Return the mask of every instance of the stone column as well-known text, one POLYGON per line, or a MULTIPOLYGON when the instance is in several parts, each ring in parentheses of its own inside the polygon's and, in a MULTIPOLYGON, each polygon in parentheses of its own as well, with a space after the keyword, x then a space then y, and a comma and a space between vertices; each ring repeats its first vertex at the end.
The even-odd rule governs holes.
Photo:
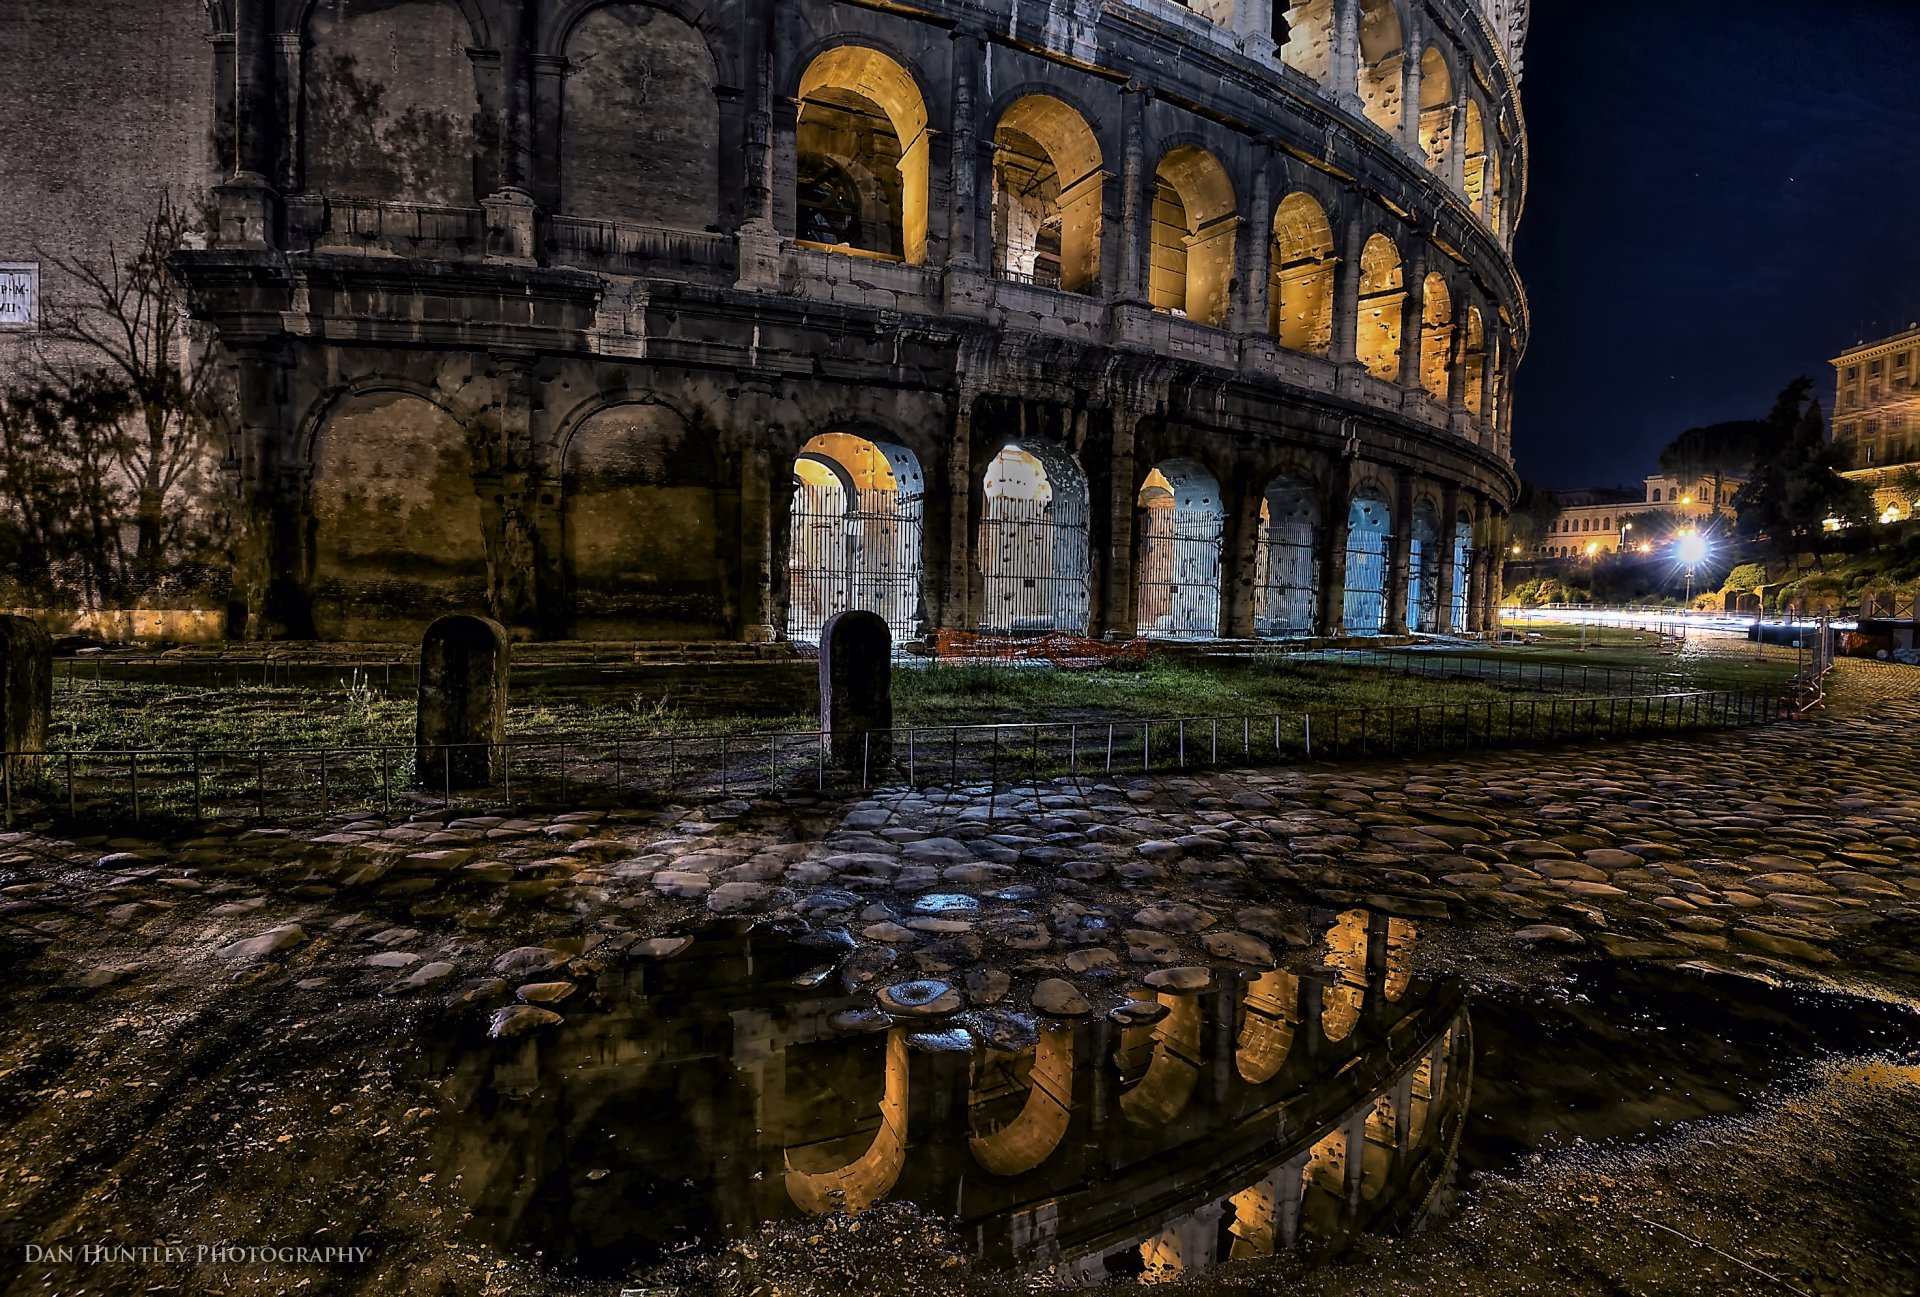
MULTIPOLYGON (((1454 288, 1454 307, 1448 366, 1448 391, 1446 404, 1451 413, 1464 416, 1466 409, 1468 362, 1468 330, 1467 323, 1471 306, 1464 293, 1454 288)), ((1484 411, 1487 392, 1483 383, 1481 391, 1484 411)))
POLYGON ((1424 392, 1423 377, 1425 282, 1428 265, 1425 241, 1415 231, 1412 254, 1403 260, 1403 277, 1405 281, 1405 295, 1402 306, 1401 351, 1398 384, 1406 393, 1424 392))
POLYGON ((982 263, 975 247, 980 214, 977 200, 980 156, 975 119, 975 93, 983 78, 985 59, 984 32, 974 24, 963 24, 951 33, 950 55, 952 64, 951 177, 948 211, 948 238, 947 261, 950 266, 977 269, 982 263))
POLYGON ((1349 366, 1357 363, 1358 300, 1361 272, 1361 254, 1364 243, 1364 230, 1359 220, 1350 211, 1342 213, 1339 232, 1340 248, 1334 271, 1331 348, 1329 357, 1336 365, 1349 366))
MULTIPOLYGON (((1446 172, 1448 182, 1457 194, 1465 198, 1466 128, 1466 107, 1468 100, 1468 76, 1463 75, 1454 77, 1454 102, 1452 110, 1452 127, 1446 172)), ((1487 127, 1483 121, 1483 131, 1487 127)))
POLYGON ((1117 293, 1121 303, 1140 303, 1147 299, 1147 261, 1151 236, 1153 180, 1145 150, 1145 115, 1153 92, 1139 81, 1129 81, 1122 91, 1123 128, 1121 262, 1117 293))
POLYGON ((1241 334, 1267 334, 1270 317, 1269 291, 1271 280, 1274 202, 1271 197, 1271 151, 1263 147, 1251 183, 1251 211, 1243 226, 1240 255, 1242 286, 1236 297, 1234 331, 1241 334))
POLYGON ((1213 222, 1188 238, 1188 272, 1187 287, 1189 316, 1199 322, 1225 329, 1236 328, 1231 287, 1239 251, 1237 239, 1242 221, 1238 215, 1229 215, 1213 222))
POLYGON ((1390 540, 1390 546, 1384 629, 1388 634, 1403 635, 1409 632, 1408 597, 1411 580, 1411 550, 1414 483, 1411 474, 1403 470, 1396 475, 1393 504, 1393 533, 1390 540))
POLYGON ((1421 144, 1421 102, 1423 83, 1423 56, 1426 42, 1422 24, 1416 21, 1405 34, 1401 126, 1400 139, 1403 148, 1424 166, 1425 154, 1421 144))
POLYGON ((268 178, 277 170, 280 135, 277 115, 272 5, 269 0, 237 0, 233 41, 234 61, 231 130, 235 170, 214 189, 214 206, 218 217, 212 241, 230 247, 265 248, 275 246, 279 196, 268 178))
POLYGON ((1275 1230, 1276 1250, 1294 1248, 1298 1238, 1304 1172, 1310 1153, 1301 1153, 1284 1164, 1276 1173, 1278 1181, 1275 1187, 1275 1230))
POLYGON ((1218 631, 1227 639, 1253 639, 1258 591, 1256 584, 1261 509, 1265 486, 1247 464, 1240 464, 1229 477, 1236 485, 1231 499, 1226 501, 1222 553, 1222 624, 1218 631))
POLYGON ((1346 552, 1352 492, 1353 460, 1349 457, 1340 460, 1331 471, 1327 499, 1323 507, 1325 543, 1320 559, 1320 581, 1317 634, 1327 637, 1337 637, 1345 633, 1344 614, 1346 575, 1346 552))
POLYGON ((493 357, 496 368, 496 442, 486 448, 476 464, 475 483, 480 499, 489 572, 488 604, 495 618, 508 625, 535 630, 543 629, 541 600, 536 577, 541 568, 539 544, 529 505, 529 468, 531 461, 531 414, 533 402, 532 356, 501 355, 493 357))
POLYGON ((771 642, 775 637, 772 615, 773 590, 774 522, 771 452, 765 445, 746 445, 741 452, 739 629, 741 638, 749 642, 771 642))
POLYGON ((891 760, 893 712, 891 692, 891 635, 885 620, 870 610, 856 609, 832 615, 822 630, 819 664, 820 730, 828 736, 835 767, 860 775, 864 782, 879 774, 891 760))
POLYGON ((1360 1202, 1363 1188, 1366 1144, 1366 1123, 1372 1107, 1364 1104, 1348 1117, 1345 1129, 1346 1146, 1344 1168, 1344 1182, 1346 1213, 1349 1218, 1360 1202))
POLYGON ((560 171, 562 125, 567 61, 560 55, 533 55, 528 58, 529 93, 533 143, 530 167, 525 178, 525 186, 537 205, 549 211, 559 210, 562 178, 560 171))
POLYGON ((972 450, 974 410, 978 393, 965 384, 954 394, 946 460, 943 499, 945 525, 941 532, 946 552, 939 570, 941 586, 937 600, 936 625, 940 629, 971 630, 976 626, 970 606, 971 598, 975 523, 971 507, 973 476, 972 450))
POLYGON ((1331 86, 1334 98, 1349 112, 1359 113, 1362 107, 1358 89, 1358 75, 1360 51, 1359 28, 1361 0, 1334 0, 1334 36, 1331 54, 1331 86))
POLYGON ((528 0, 507 0, 494 6, 498 22, 498 43, 501 55, 502 97, 500 188, 526 192, 529 184, 533 144, 533 133, 525 30, 528 0))
POLYGON ((1062 190, 1059 197, 1061 216, 1061 287, 1065 291, 1097 296, 1101 294, 1103 275, 1101 240, 1106 224, 1102 218, 1104 198, 1112 172, 1095 170, 1062 190))
POLYGON ((1482 631, 1496 632, 1499 624, 1498 611, 1501 595, 1506 544, 1506 529, 1504 515, 1489 519, 1489 538, 1487 567, 1482 586, 1483 606, 1481 620, 1482 631))
MULTIPOLYGON (((1099 611, 1092 629, 1110 639, 1127 639, 1137 634, 1134 574, 1136 556, 1135 505, 1137 495, 1136 436, 1143 414, 1122 405, 1113 409, 1111 438, 1104 468, 1108 490, 1105 501, 1095 503, 1099 529, 1105 542, 1104 561, 1099 563, 1099 611)), ((1103 553, 1096 543, 1094 554, 1103 553)))

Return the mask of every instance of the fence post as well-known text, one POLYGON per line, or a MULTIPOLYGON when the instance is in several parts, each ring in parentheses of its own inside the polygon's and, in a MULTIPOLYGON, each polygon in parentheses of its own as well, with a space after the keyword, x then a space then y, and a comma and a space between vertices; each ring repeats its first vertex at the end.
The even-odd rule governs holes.
MULTIPOLYGON (((769 735, 769 798, 774 797, 777 792, 777 735, 769 735)), ((910 759, 910 784, 911 782, 911 757, 910 759)), ((909 749, 911 752, 911 739, 909 739, 909 749)))
POLYGON ((65 754, 65 777, 69 816, 73 817, 77 815, 76 806, 74 770, 74 754, 70 751, 65 754))
POLYGON ((132 798, 133 818, 135 823, 140 822, 141 814, 138 779, 138 750, 129 752, 129 772, 132 798))
POLYGON ((13 753, 9 750, 0 755, 0 784, 4 784, 5 798, 5 824, 10 828, 13 824, 14 817, 13 808, 13 787, 11 775, 13 758, 13 753))
POLYGON ((194 817, 197 822, 204 818, 202 807, 202 791, 199 748, 195 747, 192 752, 192 773, 193 785, 194 817))

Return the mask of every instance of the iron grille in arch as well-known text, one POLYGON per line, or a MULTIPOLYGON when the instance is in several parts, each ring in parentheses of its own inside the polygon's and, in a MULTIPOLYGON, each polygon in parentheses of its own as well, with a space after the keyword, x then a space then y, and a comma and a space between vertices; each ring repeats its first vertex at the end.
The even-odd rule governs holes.
POLYGON ((787 633, 796 641, 817 644, 826 620, 836 613, 856 608, 877 612, 887 621, 897 645, 920 632, 919 611, 923 496, 860 489, 848 508, 847 492, 834 480, 822 484, 800 483, 795 488, 788 569, 790 597, 787 633))

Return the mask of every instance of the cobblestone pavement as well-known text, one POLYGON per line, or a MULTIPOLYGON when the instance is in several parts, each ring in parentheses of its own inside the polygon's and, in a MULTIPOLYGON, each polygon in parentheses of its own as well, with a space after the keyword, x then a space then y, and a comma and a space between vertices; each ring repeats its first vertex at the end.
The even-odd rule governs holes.
MULTIPOLYGON (((25 1240, 111 1226, 153 1237, 257 1234, 262 1201, 281 1203, 281 1232, 374 1228, 418 1247, 388 1260, 389 1291, 528 1291, 501 1277, 509 1262, 435 1244, 440 1201, 430 1173, 411 1185, 431 1110, 406 1077, 413 1040, 448 1020, 506 1037, 542 1031, 594 996, 594 977, 612 961, 666 957, 691 926, 743 916, 807 924, 843 954, 836 976, 885 1012, 898 982, 931 977, 952 988, 912 988, 914 1015, 954 1011, 989 1038, 1010 1013, 1074 1016, 1113 1009, 1139 985, 1184 989, 1276 962, 1300 963, 1333 914, 1360 905, 1414 920, 1417 957, 1483 976, 1524 978, 1565 956, 1696 961, 1913 988, 1920 907, 1920 772, 1910 740, 1920 722, 1920 671, 1844 662, 1827 714, 1762 730, 1374 764, 886 792, 861 801, 728 802, 620 813, 338 821, 315 833, 218 823, 185 840, 57 838, 44 825, 0 837, 0 1113, 0 1244, 11 1259, 25 1240)), ((64 1271, 19 1291, 93 1292, 64 1271)))

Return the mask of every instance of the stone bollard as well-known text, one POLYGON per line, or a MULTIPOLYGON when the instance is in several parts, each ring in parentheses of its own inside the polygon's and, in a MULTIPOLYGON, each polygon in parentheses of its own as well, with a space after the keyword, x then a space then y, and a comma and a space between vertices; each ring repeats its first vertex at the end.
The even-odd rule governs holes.
POLYGON ((868 610, 853 610, 833 615, 823 627, 820 650, 821 729, 828 737, 832 764, 870 781, 892 760, 891 634, 883 617, 868 610))
POLYGON ((0 615, 0 747, 7 755, 2 772, 10 794, 13 781, 34 769, 34 758, 45 750, 52 703, 51 639, 36 621, 21 616, 0 615))
POLYGON ((499 746, 504 742, 508 691, 509 648, 505 628, 490 619, 463 615, 440 617, 429 626, 422 638, 418 679, 416 734, 416 781, 420 787, 450 789, 479 787, 495 783, 506 756, 499 746))

